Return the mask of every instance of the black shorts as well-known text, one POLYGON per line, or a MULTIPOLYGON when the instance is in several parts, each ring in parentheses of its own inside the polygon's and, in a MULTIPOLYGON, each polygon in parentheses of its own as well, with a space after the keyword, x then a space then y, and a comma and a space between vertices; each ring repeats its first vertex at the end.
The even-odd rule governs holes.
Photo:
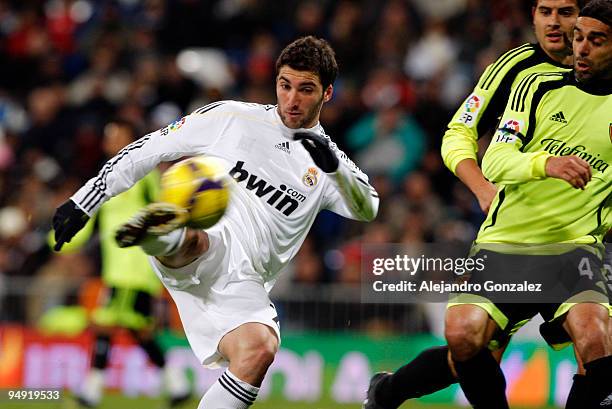
MULTIPOLYGON (((559 350, 569 345, 572 341, 570 336, 563 327, 563 319, 554 319, 556 311, 563 311, 563 306, 555 304, 550 304, 542 315, 546 321, 540 325, 540 334, 554 349, 559 350)), ((609 314, 612 318, 612 248, 609 243, 607 250, 604 254, 604 259, 602 268, 602 272, 606 289, 608 293, 609 301, 609 314)))
POLYGON ((561 254, 532 255, 503 253, 490 250, 480 250, 472 257, 485 259, 484 270, 474 271, 468 276, 461 279, 472 285, 468 291, 454 294, 449 301, 449 307, 460 304, 474 304, 484 309, 499 327, 490 343, 489 348, 496 349, 506 344, 512 335, 537 314, 541 314, 546 322, 541 333, 550 345, 557 348, 566 343, 569 338, 562 326, 564 316, 574 304, 584 302, 594 302, 603 304, 609 309, 608 295, 604 278, 601 251, 587 247, 574 247, 561 254))

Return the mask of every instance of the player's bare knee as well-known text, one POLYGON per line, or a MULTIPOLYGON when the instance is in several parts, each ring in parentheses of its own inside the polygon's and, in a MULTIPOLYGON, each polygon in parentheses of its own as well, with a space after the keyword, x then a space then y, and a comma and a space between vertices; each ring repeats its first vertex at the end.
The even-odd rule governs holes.
POLYGON ((461 329, 457 328, 444 331, 451 355, 454 360, 463 361, 475 356, 485 345, 482 336, 475 331, 472 331, 468 329, 461 329))
POLYGON ((588 362, 611 354, 610 341, 607 331, 607 324, 601 320, 594 319, 590 322, 581 325, 579 330, 574 333, 574 341, 578 353, 584 362, 588 362))
POLYGON ((606 334, 605 336, 599 333, 588 335, 589 336, 584 336, 576 340, 576 348, 583 361, 587 363, 600 358, 610 355, 609 339, 606 334))
POLYGON ((463 306, 451 307, 447 313, 445 329, 445 336, 453 359, 460 360, 466 360, 477 354, 486 345, 485 333, 487 321, 485 314, 484 319, 481 313, 470 313, 472 310, 461 311, 463 306), (455 307, 456 311, 452 311, 455 307))
POLYGON ((267 368, 271 365, 278 350, 278 340, 273 334, 259 334, 243 341, 239 347, 239 351, 236 364, 245 369, 256 368, 267 368))
POLYGON ((569 312, 564 325, 572 337, 577 352, 583 362, 588 362, 612 354, 612 347, 608 330, 609 318, 604 308, 596 304, 593 304, 573 310, 579 306, 574 307, 569 312), (585 314, 588 314, 588 319, 584 319, 585 314))
POLYGON ((265 343, 267 344, 262 344, 251 350, 249 354, 247 354, 250 365, 255 366, 262 368, 268 368, 272 363, 276 354, 277 350, 276 346, 270 343, 265 343))

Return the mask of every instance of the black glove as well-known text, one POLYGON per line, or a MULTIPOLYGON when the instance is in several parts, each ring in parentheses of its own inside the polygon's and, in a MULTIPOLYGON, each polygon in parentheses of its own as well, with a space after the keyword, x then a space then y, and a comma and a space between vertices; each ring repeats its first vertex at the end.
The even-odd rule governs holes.
POLYGON ((300 140, 305 149, 309 152, 316 165, 322 170, 327 173, 331 173, 337 170, 339 165, 339 161, 335 153, 329 146, 329 140, 317 134, 310 132, 298 132, 294 134, 294 140, 300 140))
POLYGON ((55 239, 56 243, 54 247, 54 251, 59 251, 64 243, 70 242, 76 233, 82 229, 87 222, 89 218, 72 200, 69 200, 57 208, 52 222, 55 233, 55 239))

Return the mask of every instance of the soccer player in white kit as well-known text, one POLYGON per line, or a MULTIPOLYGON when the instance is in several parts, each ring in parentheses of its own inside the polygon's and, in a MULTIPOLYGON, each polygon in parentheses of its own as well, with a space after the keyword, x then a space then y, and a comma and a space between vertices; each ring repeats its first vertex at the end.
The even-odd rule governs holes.
POLYGON ((296 40, 283 50, 276 63, 277 106, 228 101, 209 104, 165 128, 147 135, 128 146, 106 163, 98 175, 90 180, 56 211, 53 222, 58 249, 74 235, 103 202, 127 189, 162 161, 172 161, 184 156, 206 155, 218 158, 224 164, 233 180, 230 203, 221 221, 206 231, 183 227, 184 217, 177 209, 159 203, 146 209, 118 231, 117 240, 121 246, 139 245, 150 255, 155 270, 175 301, 190 345, 200 361, 207 367, 229 366, 220 378, 204 395, 199 405, 200 409, 230 409, 246 408, 254 402, 263 378, 279 347, 280 333, 277 313, 268 295, 279 273, 296 254, 320 210, 327 209, 351 219, 371 221, 377 214, 379 200, 367 177, 325 134, 318 120, 323 104, 331 99, 338 69, 333 50, 326 41, 309 36, 296 40))

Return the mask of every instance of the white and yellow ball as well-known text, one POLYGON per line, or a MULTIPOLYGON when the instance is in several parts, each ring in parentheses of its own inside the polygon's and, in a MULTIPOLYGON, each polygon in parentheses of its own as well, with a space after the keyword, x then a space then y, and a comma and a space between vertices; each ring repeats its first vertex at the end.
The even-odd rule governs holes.
POLYGON ((218 222, 224 214, 229 201, 229 176, 217 159, 204 156, 199 156, 183 160, 170 167, 162 176, 161 183, 160 202, 175 204, 189 212, 189 219, 187 226, 195 228, 209 228, 218 222))

